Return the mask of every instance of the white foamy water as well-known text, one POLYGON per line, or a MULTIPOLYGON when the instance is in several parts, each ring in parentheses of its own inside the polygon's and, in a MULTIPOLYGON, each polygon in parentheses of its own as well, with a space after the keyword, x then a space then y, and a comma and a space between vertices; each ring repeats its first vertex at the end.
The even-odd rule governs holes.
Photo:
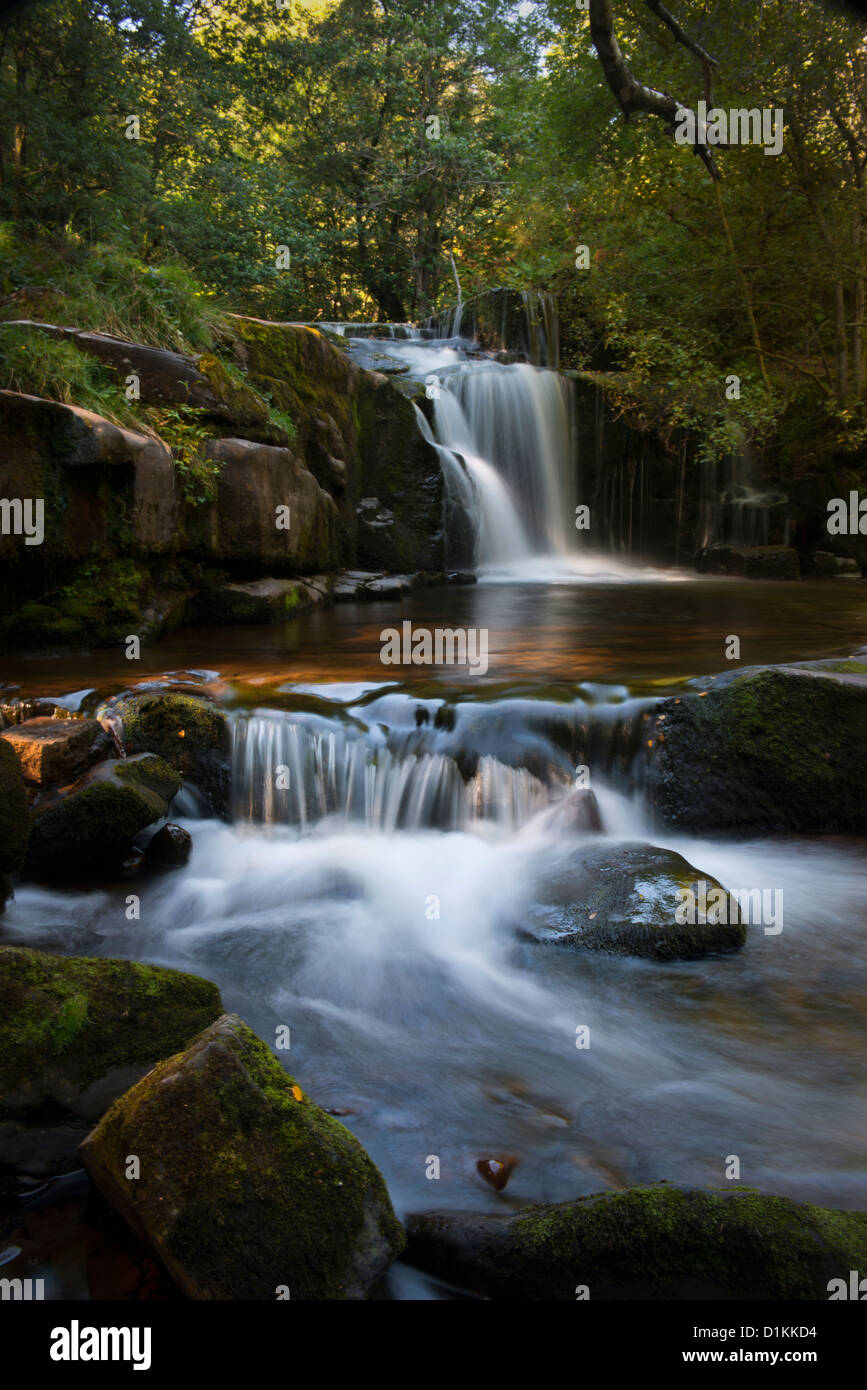
POLYGON ((144 959, 203 974, 219 982, 227 1009, 237 1009, 266 1040, 288 1023, 292 1050, 281 1058, 319 1103, 339 1108, 383 1170, 399 1207, 497 1207, 501 1202, 474 1175, 477 1156, 510 1154, 520 1159, 507 1199, 560 1200, 606 1187, 664 1178, 698 1185, 723 1183, 726 1156, 739 1155, 743 1182, 837 1206, 864 1206, 867 1194, 863 1149, 864 1071, 854 1060, 864 1054, 867 977, 861 948, 863 871, 860 846, 834 841, 756 841, 738 845, 659 834, 632 793, 595 779, 604 833, 576 832, 559 813, 569 790, 562 774, 514 767, 515 748, 539 736, 529 714, 496 756, 484 753, 460 790, 456 765, 469 739, 481 746, 504 717, 496 707, 477 706, 416 749, 402 697, 389 694, 340 716, 349 731, 269 711, 237 720, 235 754, 236 823, 186 819, 195 847, 188 867, 141 881, 141 921, 127 922, 123 905, 129 884, 82 895, 21 887, 3 922, 8 940, 144 959), (778 937, 751 926, 747 946, 736 954, 668 965, 570 951, 525 940, 520 932, 587 843, 607 844, 613 863, 624 838, 669 846, 729 887, 770 887, 784 891, 786 925, 778 937), (299 780, 294 803, 270 803, 265 774, 279 755, 299 780), (423 1176, 428 1154, 440 1156, 443 1177, 435 1186, 423 1176), (590 1027, 590 1049, 574 1047, 578 1026, 590 1027))

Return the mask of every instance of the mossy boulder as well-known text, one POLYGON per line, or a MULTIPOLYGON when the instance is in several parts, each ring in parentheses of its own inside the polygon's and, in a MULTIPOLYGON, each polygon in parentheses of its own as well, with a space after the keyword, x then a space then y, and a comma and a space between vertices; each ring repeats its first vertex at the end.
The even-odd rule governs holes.
POLYGON ((213 812, 219 815, 226 814, 229 802, 230 774, 230 732, 225 714, 211 702, 200 697, 167 692, 152 692, 123 697, 111 706, 111 714, 120 719, 124 744, 128 754, 155 752, 186 779, 192 781, 205 795, 213 812))
POLYGON ((96 1185, 155 1252, 186 1295, 196 1299, 275 1299, 284 1287, 293 1300, 361 1299, 404 1245, 403 1231, 395 1216, 382 1177, 353 1135, 311 1101, 261 1040, 235 1015, 226 1015, 201 1034, 185 1052, 161 1064, 112 1106, 81 1148, 82 1159, 96 1185), (125 1175, 128 1154, 139 1156, 141 1176, 129 1182, 125 1175))
POLYGON ((564 872, 552 876, 546 884, 545 900, 536 906, 532 920, 521 933, 534 941, 613 954, 639 956, 656 960, 693 959, 712 952, 736 949, 745 943, 746 933, 737 902, 725 895, 725 901, 712 895, 726 892, 715 878, 696 869, 678 853, 639 842, 582 847, 564 872))
POLYGON ((221 1013, 220 993, 213 983, 195 976, 125 960, 59 957, 26 948, 0 946, 0 1118, 37 1123, 96 1119, 114 1099, 158 1061, 174 1054, 221 1013))
POLYGON ((408 1261, 470 1291, 493 1299, 574 1301, 581 1285, 591 1300, 828 1300, 828 1281, 867 1267, 867 1213, 830 1210, 743 1188, 704 1191, 661 1184, 595 1195, 560 1204, 531 1206, 514 1214, 429 1213, 408 1218, 408 1261))
POLYGON ((19 871, 24 858, 29 832, 29 814, 27 796, 22 770, 14 750, 7 741, 0 739, 0 914, 11 893, 11 876, 19 871))
POLYGON ((711 681, 707 693, 663 700, 657 713, 657 744, 650 772, 650 791, 655 812, 668 824, 696 831, 864 831, 867 827, 867 683, 818 675, 806 670, 771 668, 717 686, 711 681))
POLYGON ((66 879, 108 864, 125 853, 140 830, 165 817, 183 779, 165 760, 148 753, 137 758, 113 759, 97 765, 64 792, 36 806, 24 867, 27 877, 42 880, 66 879))

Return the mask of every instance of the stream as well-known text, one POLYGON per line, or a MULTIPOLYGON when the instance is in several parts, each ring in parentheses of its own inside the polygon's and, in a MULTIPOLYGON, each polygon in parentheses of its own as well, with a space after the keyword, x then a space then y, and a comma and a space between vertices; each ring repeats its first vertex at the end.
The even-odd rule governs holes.
MULTIPOLYGON (((64 891, 22 885, 3 918, 2 940, 84 954, 128 957, 199 973, 219 984, 226 1009, 239 1012, 266 1041, 288 1024, 292 1047, 278 1056, 318 1102, 342 1116, 383 1172, 398 1214, 437 1208, 495 1210, 662 1179, 694 1186, 722 1186, 728 1156, 739 1156, 742 1183, 830 1207, 867 1208, 864 1142, 867 969, 863 955, 864 843, 831 836, 714 840, 661 831, 643 801, 636 727, 648 702, 725 668, 725 636, 740 634, 743 665, 847 656, 867 643, 863 584, 756 583, 640 566, 586 547, 571 522, 581 487, 563 378, 542 368, 475 357, 464 339, 356 339, 341 325, 363 366, 395 366, 439 383, 432 430, 453 492, 477 520, 478 584, 418 591, 394 602, 336 604, 277 626, 183 630, 144 650, 136 681, 206 692, 230 711, 233 725, 232 822, 206 819, 193 789, 181 792, 172 814, 194 837, 190 863, 144 881, 140 921, 125 920, 126 883, 64 891), (777 937, 751 926, 746 948, 732 954, 669 964, 573 951, 532 940, 527 929, 556 919, 559 888, 577 851, 591 837, 598 844, 640 839, 672 849, 725 885, 783 889, 786 927, 777 937), (451 667, 385 668, 379 658, 381 628, 411 623, 487 629, 489 669, 477 677, 451 667), (580 725, 594 730, 591 776, 603 830, 577 829, 567 810, 575 773, 568 732, 580 725), (495 1194, 475 1170, 480 1157, 518 1160, 506 1191, 495 1194), (289 787, 275 791, 270 769, 288 767, 289 787), (577 1028, 589 1027, 590 1047, 576 1048, 577 1028)), ((136 682, 116 652, 9 661, 4 681, 89 712, 136 682)), ((390 1275, 392 1298, 448 1296, 399 1265, 390 1275)))

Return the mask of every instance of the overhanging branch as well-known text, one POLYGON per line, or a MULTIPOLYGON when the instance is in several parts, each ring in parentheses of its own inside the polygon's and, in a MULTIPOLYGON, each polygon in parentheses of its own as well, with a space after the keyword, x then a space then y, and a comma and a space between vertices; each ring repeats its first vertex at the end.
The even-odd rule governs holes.
MULTIPOLYGON (((646 86, 637 79, 623 56, 615 32, 611 0, 590 0, 589 9, 591 38, 608 84, 617 99, 626 120, 641 112, 659 117, 666 122, 667 133, 673 133, 681 113, 692 112, 690 108, 672 95, 646 86)), ((716 65, 716 61, 689 38, 659 0, 644 0, 648 7, 666 24, 677 40, 698 57, 708 70, 708 65, 716 65)), ((703 141, 704 127, 692 111, 694 137, 692 149, 703 161, 713 179, 719 181, 722 176, 710 151, 703 141)))

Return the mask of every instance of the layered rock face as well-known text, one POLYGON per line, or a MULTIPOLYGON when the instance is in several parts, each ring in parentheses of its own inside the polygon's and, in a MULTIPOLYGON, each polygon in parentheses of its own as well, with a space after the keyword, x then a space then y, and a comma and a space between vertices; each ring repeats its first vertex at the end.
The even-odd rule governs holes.
POLYGON ((0 647, 38 648, 85 640, 91 645, 116 641, 129 632, 149 637, 207 611, 209 621, 220 621, 221 604, 207 597, 225 583, 328 574, 348 565, 394 572, 442 570, 442 482, 436 453, 419 434, 414 407, 385 377, 356 366, 342 349, 314 328, 234 317, 221 354, 185 355, 80 330, 28 322, 0 326, 31 335, 36 354, 42 335, 63 337, 83 354, 96 358, 133 397, 117 408, 134 423, 122 425, 78 405, 7 391, 0 392, 0 496, 8 500, 9 520, 0 536, 0 647))

